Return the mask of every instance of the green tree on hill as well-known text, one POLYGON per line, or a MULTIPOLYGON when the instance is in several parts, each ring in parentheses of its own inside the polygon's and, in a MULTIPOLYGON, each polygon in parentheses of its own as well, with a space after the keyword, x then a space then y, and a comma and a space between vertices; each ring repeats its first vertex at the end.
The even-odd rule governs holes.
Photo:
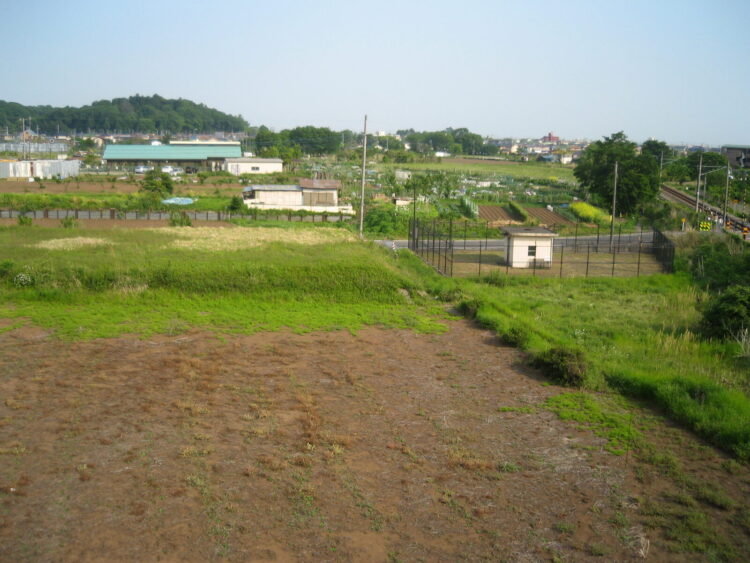
POLYGON ((624 214, 633 213, 656 198, 659 192, 658 179, 658 164, 651 154, 637 154, 636 143, 629 141, 622 131, 595 142, 585 149, 574 171, 575 176, 583 187, 587 189, 597 204, 611 210, 613 196, 615 161, 618 165, 617 198, 617 211, 624 214))

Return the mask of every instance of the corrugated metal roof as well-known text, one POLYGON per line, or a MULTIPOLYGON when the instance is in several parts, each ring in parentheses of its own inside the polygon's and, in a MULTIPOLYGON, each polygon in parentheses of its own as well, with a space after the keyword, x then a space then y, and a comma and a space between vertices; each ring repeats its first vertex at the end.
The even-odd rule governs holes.
POLYGON ((104 152, 103 159, 108 160, 159 161, 200 161, 212 158, 234 158, 243 156, 239 145, 215 146, 155 145, 106 145, 104 152))

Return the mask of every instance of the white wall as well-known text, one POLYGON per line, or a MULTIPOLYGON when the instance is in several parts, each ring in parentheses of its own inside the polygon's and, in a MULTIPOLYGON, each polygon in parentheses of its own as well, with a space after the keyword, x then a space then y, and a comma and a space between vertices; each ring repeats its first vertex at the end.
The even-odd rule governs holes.
POLYGON ((258 205, 297 206, 302 206, 302 191, 255 191, 255 199, 251 199, 245 200, 246 204, 254 203, 258 205))
POLYGON ((265 174, 283 171, 283 163, 245 162, 226 162, 222 168, 234 175, 249 174, 265 174))
POLYGON ((543 260, 551 264, 552 256, 553 239, 549 237, 531 238, 533 237, 511 237, 508 252, 508 260, 511 267, 518 268, 523 268, 534 267, 530 265, 532 260, 537 260, 537 265, 543 260), (536 246, 536 256, 533 257, 529 256, 529 246, 536 246))

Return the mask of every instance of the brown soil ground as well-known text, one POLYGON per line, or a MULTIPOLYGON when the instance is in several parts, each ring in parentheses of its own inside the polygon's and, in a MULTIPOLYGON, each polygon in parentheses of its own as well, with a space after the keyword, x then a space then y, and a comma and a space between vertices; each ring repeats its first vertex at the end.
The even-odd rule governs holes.
MULTIPOLYGON (((605 453, 602 439, 537 406, 564 389, 545 383, 536 372, 524 366, 519 351, 499 345, 496 338, 464 321, 455 321, 445 335, 420 335, 409 331, 368 329, 355 336, 345 332, 299 334, 271 333, 231 337, 194 333, 146 340, 130 337, 68 344, 28 325, 0 335, 0 561, 33 561, 441 561, 638 560, 646 550, 652 561, 697 560, 695 555, 667 551, 661 529, 641 529, 647 503, 676 488, 670 479, 629 457, 605 453), (520 411, 501 412, 498 407, 523 407, 520 411)), ((677 446, 689 472, 720 484, 740 503, 748 498, 748 473, 744 467, 732 476, 720 468, 724 457, 689 435, 653 422, 655 438, 677 446)), ((725 527, 736 513, 710 509, 711 520, 725 527)), ((748 541, 740 530, 735 542, 748 541)))
POLYGON ((492 226, 497 225, 501 225, 514 223, 518 223, 509 212, 504 208, 498 205, 484 205, 479 207, 479 217, 484 220, 488 221, 492 226))
POLYGON ((525 207, 526 211, 533 217, 537 218, 542 226, 563 225, 574 225, 574 222, 553 211, 549 211, 547 208, 529 207, 525 207))

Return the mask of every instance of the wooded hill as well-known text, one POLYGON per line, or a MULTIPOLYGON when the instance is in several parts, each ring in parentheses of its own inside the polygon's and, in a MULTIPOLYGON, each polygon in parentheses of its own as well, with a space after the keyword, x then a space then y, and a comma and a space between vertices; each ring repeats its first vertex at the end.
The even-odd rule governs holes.
POLYGON ((34 131, 46 134, 65 134, 76 132, 138 132, 199 133, 221 131, 244 131, 249 125, 242 116, 233 116, 186 99, 166 99, 158 95, 148 96, 135 95, 130 97, 96 101, 89 105, 81 107, 24 106, 13 102, 0 101, 0 128, 15 132, 21 131, 22 119, 31 119, 31 126, 34 131))

